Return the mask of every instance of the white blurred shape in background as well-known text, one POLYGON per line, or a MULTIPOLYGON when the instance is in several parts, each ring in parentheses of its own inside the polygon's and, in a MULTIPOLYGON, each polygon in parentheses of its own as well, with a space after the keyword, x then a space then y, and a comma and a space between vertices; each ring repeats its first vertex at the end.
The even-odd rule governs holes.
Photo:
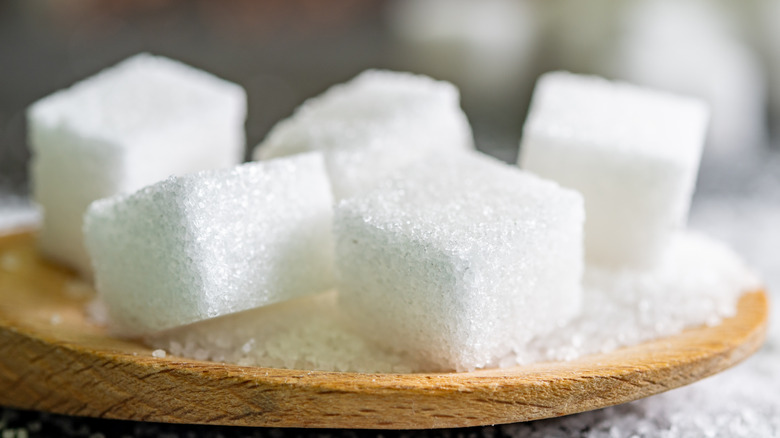
POLYGON ((701 0, 640 0, 627 7, 620 18, 621 37, 614 48, 606 53, 604 61, 605 73, 630 82, 703 98, 711 105, 712 117, 706 154, 714 156, 730 156, 735 153, 752 152, 767 142, 766 95, 766 78, 757 54, 736 35, 724 10, 719 9, 717 3, 701 0))
POLYGON ((405 56, 409 56, 422 71, 437 78, 450 80, 462 88, 465 97, 477 102, 489 102, 506 97, 507 91, 516 89, 522 85, 532 83, 531 74, 537 30, 533 4, 526 0, 400 0, 388 4, 387 17, 389 26, 395 37, 402 43, 405 56))
POLYGON ((776 127, 780 128, 780 0, 761 0, 758 10, 758 39, 765 56, 770 79, 770 97, 772 101, 773 119, 772 121, 776 127))

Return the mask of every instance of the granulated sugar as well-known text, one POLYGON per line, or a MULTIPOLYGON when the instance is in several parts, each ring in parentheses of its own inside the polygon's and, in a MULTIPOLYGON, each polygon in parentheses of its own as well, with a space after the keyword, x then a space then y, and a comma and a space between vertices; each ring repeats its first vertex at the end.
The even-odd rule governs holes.
MULTIPOLYGON (((553 360, 571 360, 586 354, 605 352, 651 339, 675 334, 687 328, 708 324, 718 324, 723 318, 734 314, 737 301, 742 292, 756 289, 759 285, 755 276, 733 252, 720 243, 697 233, 685 233, 676 237, 660 265, 652 271, 640 272, 623 271, 619 272, 593 268, 586 269, 584 284, 586 296, 582 316, 552 334, 532 340, 526 349, 501 361, 501 366, 553 360)), ((338 371, 375 372, 408 372, 445 371, 412 360, 407 355, 382 350, 351 329, 337 307, 335 293, 331 292, 195 324, 149 337, 145 340, 155 348, 164 348, 174 355, 251 366, 338 371)))
POLYGON ((250 366, 262 366, 280 368, 335 371, 378 372, 410 372, 428 368, 423 364, 413 363, 401 354, 394 354, 380 349, 349 328, 339 313, 336 294, 332 291, 313 296, 306 297, 210 320, 175 329, 145 338, 147 343, 155 348, 164 348, 173 355, 250 366))
POLYGON ((551 360, 571 360, 582 355, 610 351, 620 347, 679 333, 687 328, 705 325, 718 325, 723 318, 735 315, 737 301, 743 292, 757 290, 760 286, 758 279, 734 253, 722 244, 701 234, 688 232, 675 236, 661 264, 651 271, 643 272, 624 271, 620 272, 591 267, 587 268, 584 278, 584 308, 581 316, 552 336, 537 339, 529 345, 528 350, 518 354, 517 362, 524 363, 551 360))

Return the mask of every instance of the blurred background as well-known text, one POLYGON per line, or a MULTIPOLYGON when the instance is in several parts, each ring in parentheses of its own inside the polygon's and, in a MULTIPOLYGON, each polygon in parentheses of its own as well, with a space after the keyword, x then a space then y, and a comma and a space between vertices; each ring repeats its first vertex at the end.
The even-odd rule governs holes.
MULTIPOLYGON (((513 163, 533 85, 540 73, 559 69, 599 75, 701 97, 712 106, 712 121, 690 223, 728 242, 762 273, 771 291, 780 289, 780 63, 780 0, 139 0, 0 0, 0 220, 15 215, 28 192, 25 110, 32 102, 142 50, 175 58, 242 85, 249 94, 248 153, 276 123, 306 99, 371 67, 417 72, 452 81, 461 89, 463 106, 472 123, 479 149, 513 163)), ((699 437, 715 423, 720 436, 780 436, 780 372, 779 333, 774 324, 766 348, 749 364, 707 382, 618 408, 490 432, 483 428, 469 433, 520 436, 603 436, 630 436, 658 436, 663 432, 686 430, 699 437)), ((3 410, 0 425, 4 437, 11 421, 34 424, 49 421, 35 414, 3 410)), ((72 427, 95 431, 95 422, 72 427)), ((774 306, 774 320, 779 316, 777 297, 774 306)), ((174 435, 185 429, 164 429, 174 435)))
POLYGON ((414 71, 454 82, 462 91, 464 108, 474 125, 479 147, 512 162, 534 81, 542 72, 558 69, 597 74, 702 97, 712 103, 714 118, 706 157, 711 160, 754 153, 769 146, 773 125, 780 124, 780 3, 776 0, 339 0, 234 0, 228 1, 132 0, 0 0, 0 170, 5 183, 23 184, 26 179, 25 108, 34 101, 142 50, 173 57, 245 86, 250 97, 250 112, 247 124, 248 147, 256 145, 275 122, 291 113, 303 100, 372 67, 414 71))

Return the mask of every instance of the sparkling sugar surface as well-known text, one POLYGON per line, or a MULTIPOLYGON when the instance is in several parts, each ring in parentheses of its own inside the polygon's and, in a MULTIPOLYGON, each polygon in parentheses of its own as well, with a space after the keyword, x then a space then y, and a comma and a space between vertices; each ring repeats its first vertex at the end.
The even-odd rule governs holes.
POLYGON ((206 171, 181 177, 173 177, 129 195, 122 195, 97 201, 91 205, 85 217, 86 243, 94 265, 98 293, 109 308, 113 331, 128 335, 143 334, 326 290, 332 286, 332 199, 320 153, 310 153, 293 157, 248 164, 229 170, 206 171))
POLYGON ((684 227, 696 178, 706 130, 707 112, 703 103, 697 100, 594 77, 555 72, 546 74, 538 81, 524 129, 519 162, 523 168, 579 192, 584 196, 587 220, 585 226, 586 260, 615 268, 646 267, 656 264, 674 232, 684 227))
POLYGON ((334 86, 320 96, 308 100, 289 118, 278 123, 254 152, 255 159, 265 159, 310 151, 323 151, 336 200, 345 198, 365 190, 380 178, 405 165, 431 158, 433 154, 446 155, 474 147, 470 125, 459 105, 459 92, 452 84, 409 73, 368 70, 347 83, 334 86))
POLYGON ((580 195, 480 153, 465 153, 440 159, 435 166, 423 163, 407 167, 365 194, 342 201, 337 207, 334 218, 338 288, 342 305, 366 334, 382 345, 415 355, 441 369, 468 370, 493 365, 498 358, 521 347, 531 336, 553 329, 578 313, 581 299, 583 205, 580 195))
POLYGON ((92 201, 120 193, 129 193, 173 175, 180 175, 201 170, 232 167, 242 161, 245 147, 244 126, 246 111, 246 95, 241 87, 175 61, 141 53, 70 87, 35 102, 28 110, 28 138, 33 155, 31 166, 33 197, 43 208, 43 221, 39 236, 39 247, 46 256, 60 263, 76 268, 87 278, 91 277, 91 265, 83 244, 82 219, 87 207, 92 201))

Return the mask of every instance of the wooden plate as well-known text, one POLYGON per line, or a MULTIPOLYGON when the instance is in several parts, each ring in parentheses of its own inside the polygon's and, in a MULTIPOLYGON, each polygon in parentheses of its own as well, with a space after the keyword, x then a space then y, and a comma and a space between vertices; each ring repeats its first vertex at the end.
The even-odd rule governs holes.
POLYGON ((150 349, 133 342, 114 339, 84 319, 84 298, 74 297, 74 275, 37 258, 31 232, 0 236, 0 405, 72 415, 160 422, 255 426, 351 428, 437 428, 497 424, 560 416, 627 402, 688 384, 732 366, 757 350, 764 339, 767 322, 767 296, 761 290, 741 297, 738 314, 717 326, 689 330, 680 335, 565 363, 546 363, 508 369, 460 373, 391 375, 300 371, 228 365, 174 357, 154 358, 150 349))

